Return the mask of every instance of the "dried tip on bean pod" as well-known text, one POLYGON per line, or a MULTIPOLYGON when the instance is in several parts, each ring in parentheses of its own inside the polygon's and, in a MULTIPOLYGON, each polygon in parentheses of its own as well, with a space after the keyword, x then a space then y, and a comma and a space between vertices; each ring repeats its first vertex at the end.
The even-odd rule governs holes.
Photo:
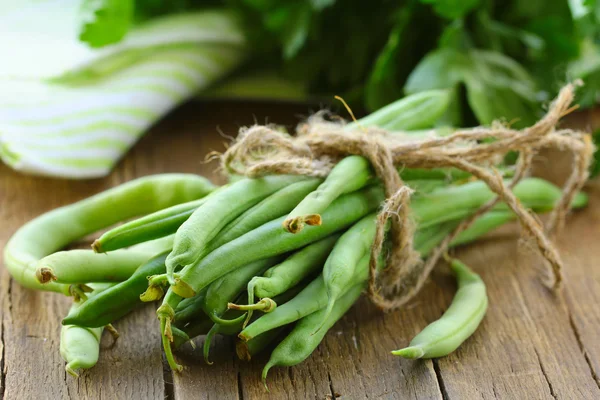
POLYGON ((118 331, 112 324, 109 324, 105 326, 105 329, 110 333, 113 338, 113 345, 120 336, 119 332, 118 331))
POLYGON ((228 303, 228 309, 232 309, 246 311, 261 311, 265 313, 269 313, 276 309, 277 305, 275 301, 269 298, 263 298, 258 302, 254 304, 240 305, 232 303, 228 303))
POLYGON ((243 341, 237 340, 235 344, 236 355, 237 355, 240 360, 246 361, 250 361, 252 357, 249 350, 247 343, 243 341))
POLYGON ((104 252, 101 247, 101 243, 96 239, 91 245, 92 250, 96 253, 104 253, 104 252))
POLYGON ((310 214, 308 215, 295 217, 293 218, 287 219, 283 222, 283 226, 285 230, 291 233, 297 233, 301 231, 304 227, 304 225, 315 226, 319 226, 322 224, 322 220, 321 215, 317 214, 310 214))
POLYGON ((162 287, 158 285, 150 285, 139 297, 142 302, 150 302, 154 301, 159 300, 164 296, 164 291, 162 287))
POLYGON ((191 298, 197 295, 196 294, 196 293, 192 287, 188 284, 182 280, 178 278, 175 278, 174 283, 171 287, 174 293, 181 297, 186 298, 191 298))
POLYGON ((76 302, 83 300, 83 301, 87 300, 87 296, 86 293, 88 293, 92 292, 92 288, 84 284, 82 284, 76 285, 74 284, 69 286, 69 292, 76 302))
POLYGON ((52 281, 56 281, 58 279, 57 278, 52 269, 53 268, 47 267, 41 267, 36 270, 35 274, 36 278, 40 283, 45 284, 52 281))
POLYGON ((164 293, 163 285, 166 285, 168 281, 166 274, 161 274, 157 275, 147 276, 148 282, 148 288, 139 297, 141 301, 146 302, 150 302, 158 300, 163 297, 164 293))

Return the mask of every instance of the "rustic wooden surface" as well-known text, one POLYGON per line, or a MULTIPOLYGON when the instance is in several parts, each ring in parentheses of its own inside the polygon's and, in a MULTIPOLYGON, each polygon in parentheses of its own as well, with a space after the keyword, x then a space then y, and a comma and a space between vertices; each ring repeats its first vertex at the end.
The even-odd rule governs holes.
MULTIPOLYGON (((441 314, 450 302, 455 286, 442 264, 418 297, 403 310, 383 316, 365 301, 361 301, 330 332, 322 344, 307 361, 296 367, 271 370, 268 394, 260 382, 260 371, 266 359, 263 355, 247 364, 237 361, 230 338, 218 339, 211 355, 215 362, 211 367, 203 363, 200 350, 188 350, 178 356, 187 367, 183 374, 171 374, 162 359, 157 322, 150 306, 115 323, 122 336, 113 348, 105 336, 99 364, 76 380, 67 375, 58 349, 60 319, 68 310, 68 300, 57 295, 29 291, 12 282, 7 272, 0 268, 0 361, 1 369, 0 392, 5 399, 135 399, 323 399, 339 396, 343 399, 406 399, 411 398, 446 399, 498 398, 511 399, 600 399, 600 184, 589 185, 590 207, 571 215, 566 229, 557 240, 567 265, 565 290, 558 294, 551 293, 540 284, 537 256, 520 247, 514 229, 505 229, 484 241, 457 250, 458 255, 480 273, 488 286, 491 307, 480 329, 454 355, 435 361, 410 361, 391 356, 388 351, 405 346, 414 334, 441 314)), ((81 182, 25 177, 0 164, 0 249, 19 225, 45 211, 78 200, 119 183, 147 174, 179 171, 200 173, 215 177, 216 164, 203 164, 203 157, 208 151, 222 149, 227 139, 217 134, 234 135, 238 127, 255 121, 294 124, 307 106, 221 103, 210 104, 194 103, 184 106, 156 126, 106 179, 81 182)), ((578 124, 590 125, 589 117, 579 117, 578 124)))

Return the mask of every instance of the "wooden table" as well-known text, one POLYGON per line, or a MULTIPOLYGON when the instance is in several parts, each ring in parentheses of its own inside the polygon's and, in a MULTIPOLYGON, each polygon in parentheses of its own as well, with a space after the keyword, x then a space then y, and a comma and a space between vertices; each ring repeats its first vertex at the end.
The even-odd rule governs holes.
MULTIPOLYGON (((0 327, 1 371, 0 391, 6 399, 64 399, 68 398, 143 399, 323 399, 339 396, 343 399, 396 399, 419 398, 454 399, 493 398, 518 399, 600 399, 600 185, 592 184, 589 188, 591 206, 570 216, 567 227, 557 240, 566 264, 566 285, 560 294, 551 293, 540 282, 538 255, 519 246, 514 229, 505 229, 488 239, 460 249, 457 254, 479 272, 488 285, 490 308, 479 330, 456 353, 439 360, 411 361, 391 356, 388 351, 405 346, 415 334, 427 324, 440 316, 451 300, 456 284, 441 264, 418 297, 401 311, 382 315, 363 299, 335 326, 312 356, 298 367, 271 370, 268 394, 260 382, 260 371, 266 360, 264 355, 247 364, 236 359, 231 338, 218 339, 212 351, 213 366, 204 365, 199 348, 178 355, 187 367, 183 374, 171 374, 163 359, 154 309, 148 306, 115 323, 122 336, 111 348, 111 339, 104 336, 99 364, 76 380, 66 374, 59 352, 60 319, 67 313, 69 300, 58 295, 25 290, 11 280, 5 269, 0 270, 0 304, 2 323, 0 327)), ((159 123, 126 157, 108 178, 88 181, 70 181, 28 177, 0 165, 0 248, 20 225, 43 212, 80 199, 139 176, 164 172, 195 172, 215 177, 216 164, 203 164, 204 155, 211 150, 221 150, 227 139, 217 134, 217 126, 225 135, 235 135, 237 127, 251 123, 271 121, 293 125, 300 115, 308 112, 306 106, 235 103, 190 103, 159 123)))

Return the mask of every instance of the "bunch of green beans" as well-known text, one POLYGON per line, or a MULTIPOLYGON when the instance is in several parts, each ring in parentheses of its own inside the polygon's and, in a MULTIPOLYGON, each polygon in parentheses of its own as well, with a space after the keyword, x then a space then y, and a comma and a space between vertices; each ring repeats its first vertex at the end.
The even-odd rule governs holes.
MULTIPOLYGON (((74 298, 73 306, 62 321, 61 352, 70 375, 93 366, 99 358, 99 340, 104 328, 114 333, 113 323, 147 302, 160 301, 157 312, 163 349, 171 369, 181 371, 173 350, 204 336, 203 353, 208 364, 211 341, 217 334, 236 337, 236 354, 246 361, 263 351, 273 350, 263 373, 263 380, 272 367, 296 365, 309 357, 331 328, 354 304, 368 283, 370 254, 376 230, 376 217, 385 198, 383 188, 367 159, 353 154, 339 161, 326 178, 291 175, 269 175, 254 179, 237 177, 219 189, 200 176, 181 174, 165 174, 141 178, 40 216, 22 227, 8 242, 3 257, 11 276, 28 288, 59 292, 74 298), (72 241, 106 228, 111 228, 94 241, 91 250, 62 250, 72 241)), ((413 244, 423 259, 463 221, 496 196, 483 182, 471 180, 469 174, 453 169, 397 169, 403 180, 415 190, 410 210, 417 225, 413 244)), ((474 333, 488 308, 485 286, 481 278, 457 260, 449 261, 458 281, 458 291, 448 311, 418 334, 408 347, 392 353, 407 358, 441 357, 455 350, 474 333)), ((392 131, 433 128, 448 106, 449 99, 447 91, 432 91, 409 97, 345 127, 347 131, 376 125, 392 131)), ((522 205, 537 213, 549 212, 559 200, 562 192, 553 184, 538 178, 525 178, 513 190, 522 205)), ((500 202, 450 242, 452 247, 475 241, 492 230, 516 218, 507 206, 500 202)), ((588 202, 584 193, 577 193, 570 207, 581 208, 588 202)), ((383 254, 378 267, 385 266, 383 254)), ((421 135, 421 131, 406 134, 421 135)))

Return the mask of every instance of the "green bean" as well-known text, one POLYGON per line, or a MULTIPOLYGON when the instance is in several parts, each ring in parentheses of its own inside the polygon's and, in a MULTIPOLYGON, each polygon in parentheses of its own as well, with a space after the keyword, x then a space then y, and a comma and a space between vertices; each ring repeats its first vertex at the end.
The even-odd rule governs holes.
MULTIPOLYGON (((236 309, 228 309, 224 315, 227 320, 236 321, 235 323, 224 325, 216 323, 214 324, 207 334, 203 347, 203 353, 205 361, 208 365, 212 364, 209 360, 209 353, 212 340, 216 334, 229 335, 237 335, 242 330, 244 321, 244 312, 236 309)), ((282 305, 297 295, 305 286, 301 284, 281 294, 274 297, 273 301, 282 305)), ((243 301, 244 295, 240 295, 237 300, 237 302, 243 301)))
MULTIPOLYGON (((78 377, 78 369, 88 369, 92 367, 97 363, 99 355, 101 335, 104 327, 92 328, 87 328, 74 325, 66 325, 61 327, 60 342, 60 353, 66 364, 65 369, 70 375, 78 377)), ((94 290, 90 295, 91 300, 97 294, 109 288, 112 284, 94 284, 94 290)), ((73 303, 71 310, 77 309, 85 303, 84 299, 73 303)))
POLYGON ((97 363, 99 355, 99 342, 103 328, 84 328, 73 325, 66 325, 61 328, 60 345, 60 352, 63 358, 67 363, 64 369, 72 376, 78 377, 77 369, 88 369, 92 367, 97 363))
POLYGON ((414 179, 416 180, 405 181, 405 183, 411 187, 416 193, 412 197, 418 196, 423 194, 427 194, 444 187, 448 185, 448 183, 446 180, 438 179, 414 179))
POLYGON ((120 250, 106 254, 97 254, 90 250, 81 250, 77 249, 54 253, 41 259, 37 264, 36 277, 40 283, 44 284, 53 281, 72 284, 94 282, 120 282, 129 278, 140 265, 150 258, 152 254, 125 249, 120 250))
POLYGON ((303 229, 305 224, 310 225, 319 225, 322 223, 320 213, 326 210, 335 199, 344 194, 353 192, 362 188, 367 185, 373 176, 373 172, 368 160, 360 156, 347 156, 335 165, 323 183, 314 191, 305 197, 289 214, 283 223, 284 228, 289 232, 294 233, 298 233, 303 229))
POLYGON ((205 315, 204 309, 204 302, 206 295, 207 287, 202 290, 195 296, 191 298, 184 299, 178 306, 175 310, 175 315, 174 319, 178 324, 185 323, 191 321, 196 318, 200 315, 205 315))
MULTIPOLYGON (((233 301, 245 288, 252 277, 259 275, 279 261, 280 257, 272 257, 252 262, 227 274, 211 283, 208 287, 203 306, 206 314, 216 323, 220 325, 236 324, 236 320, 226 320, 220 317, 228 310, 228 304, 233 301)), ((241 318, 246 318, 243 314, 241 318)))
POLYGON ((161 174, 137 179, 73 204, 50 211, 34 219, 21 227, 9 240, 4 250, 4 264, 14 279, 24 286, 33 289, 53 291, 69 295, 69 285, 53 282, 43 285, 38 282, 35 275, 35 266, 38 260, 64 247, 75 240, 113 224, 141 214, 146 214, 176 204, 203 197, 213 186, 204 178, 190 174, 161 174))
MULTIPOLYGON (((505 205, 499 205, 496 208, 489 211, 477 219, 471 226, 461 233, 450 243, 450 248, 471 242, 508 222, 516 219, 516 215, 510 210, 506 209, 505 205)), ((426 256, 434 248, 449 234, 457 227, 461 220, 451 221, 418 229, 415 235, 414 243, 416 248, 418 248, 422 256, 426 256)), ((520 199, 525 207, 531 208, 538 213, 548 211, 558 199, 559 193, 555 193, 544 198, 540 197, 531 202, 531 198, 526 196, 520 199)), ((584 193, 577 193, 572 203, 572 208, 581 208, 587 204, 587 195, 584 193)))
POLYGON ((209 196, 205 202, 179 227, 176 234, 172 253, 167 258, 167 276, 171 285, 175 283, 173 274, 177 265, 186 266, 195 262, 213 239, 225 225, 251 207, 278 190, 292 184, 305 179, 302 175, 276 175, 253 179, 246 179, 233 183, 225 189, 217 191, 213 196, 209 196))
POLYGON ((113 322, 127 314, 137 306, 141 304, 140 295, 147 289, 148 285, 147 277, 165 272, 165 260, 169 249, 145 262, 134 272, 130 278, 100 293, 92 299, 89 299, 80 306, 70 311, 66 318, 62 321, 63 325, 67 325, 71 324, 88 327, 101 327, 113 322))
POLYGON ((357 129, 359 127, 368 127, 373 126, 392 131, 397 130, 415 130, 428 128, 433 126, 437 121, 446 111, 450 102, 450 91, 446 90, 430 90, 407 96, 384 107, 353 123, 349 123, 345 128, 347 130, 357 129))
POLYGON ((323 268, 323 279, 325 287, 327 291, 328 301, 322 322, 325 324, 330 313, 333 309, 336 301, 352 284, 353 277, 356 275, 355 270, 361 259, 366 254, 370 254, 370 249, 375 237, 377 213, 367 215, 345 232, 336 243, 323 268))
POLYGON ((446 356, 455 350, 474 333, 485 315, 488 303, 485 285, 479 276, 458 260, 454 259, 451 262, 451 267, 456 276, 458 283, 458 289, 450 306, 440 319, 430 324, 417 335, 410 343, 409 347, 394 351, 392 354, 411 359, 424 358, 434 358, 446 356))
MULTIPOLYGON (((294 253, 283 262, 269 269, 261 276, 256 276, 249 282, 247 287, 248 297, 248 305, 254 304, 254 296, 261 298, 271 298, 284 292, 295 286, 303 279, 309 276, 322 267, 330 252, 339 237, 337 233, 319 241, 312 243, 300 250, 294 253)), ((252 310, 248 310, 246 324, 252 316, 252 310)))
POLYGON ((205 202, 205 198, 175 205, 126 223, 110 230, 94 241, 92 247, 95 252, 100 253, 119 249, 175 233, 177 229, 181 226, 198 207, 205 202))
POLYGON ((325 309, 311 314, 301 319, 288 336, 274 349, 268 362, 264 368, 262 374, 262 378, 265 385, 268 372, 273 366, 294 366, 307 359, 320 343, 330 328, 346 313, 359 297, 366 284, 362 283, 354 286, 347 291, 335 304, 332 310, 329 312, 325 309))
MULTIPOLYGON (((411 210, 421 229, 430 226, 453 220, 464 219, 486 203, 494 198, 495 194, 482 181, 476 181, 457 186, 452 186, 416 197, 411 203, 411 210)), ((515 196, 523 203, 537 211, 546 211, 551 210, 562 194, 559 188, 546 181, 538 178, 527 178, 518 183, 514 189, 515 196)), ((494 209, 499 210, 508 210, 508 205, 499 202, 494 209)))
POLYGON ((435 168, 431 169, 409 168, 400 167, 399 173, 403 180, 407 181, 420 180, 441 180, 447 182, 451 182, 467 179, 472 176, 470 173, 454 168, 435 168))
POLYGON ((309 178, 304 181, 298 182, 283 188, 276 192, 245 212, 233 221, 228 224, 210 244, 210 249, 213 250, 262 225, 268 222, 287 214, 310 193, 316 189, 323 180, 319 178, 309 178))
MULTIPOLYGON (((289 301, 282 305, 279 305, 273 312, 264 315, 246 327, 242 331, 238 336, 241 340, 248 341, 268 331, 293 322, 303 317, 326 307, 328 302, 328 297, 322 274, 315 279, 309 283, 299 294, 289 301)), ((351 284, 346 287, 341 295, 355 285, 367 283, 369 276, 369 267, 370 253, 366 253, 358 262, 354 270, 354 275, 351 284)), ((380 255, 379 265, 383 266, 383 251, 380 255)))

